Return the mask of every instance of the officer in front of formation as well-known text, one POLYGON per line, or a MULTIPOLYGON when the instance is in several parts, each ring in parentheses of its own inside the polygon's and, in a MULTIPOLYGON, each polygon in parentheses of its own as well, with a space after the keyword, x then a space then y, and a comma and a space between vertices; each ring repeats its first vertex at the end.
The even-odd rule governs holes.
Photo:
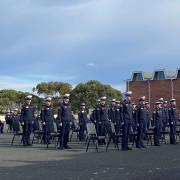
POLYGON ((79 139, 80 141, 84 141, 85 140, 85 136, 86 124, 88 121, 88 119, 86 109, 86 105, 87 104, 83 103, 82 102, 80 110, 78 114, 79 126, 80 130, 79 128, 79 139))
POLYGON ((133 119, 133 112, 131 100, 132 92, 130 91, 125 93, 125 99, 123 103, 123 123, 122 123, 123 125, 122 130, 123 128, 122 133, 122 150, 124 151, 128 150, 132 150, 132 148, 128 147, 128 141, 131 134, 132 123, 133 119))
POLYGON ((169 114, 169 118, 170 134, 170 144, 176 144, 176 127, 178 118, 176 106, 176 99, 171 99, 170 102, 169 114))
POLYGON ((160 142, 162 127, 163 116, 163 112, 161 106, 162 103, 159 101, 158 100, 155 104, 155 111, 153 113, 153 117, 154 133, 154 145, 156 146, 160 146, 160 142))
POLYGON ((49 144, 50 133, 53 132, 54 128, 53 126, 54 120, 54 111, 52 103, 52 99, 51 97, 47 97, 45 100, 45 104, 41 111, 41 116, 40 114, 42 124, 44 125, 44 130, 43 139, 45 144, 49 144))
POLYGON ((122 126, 121 126, 123 118, 122 115, 123 117, 122 109, 123 111, 122 107, 121 102, 117 100, 116 99, 115 110, 115 125, 114 123, 115 126, 116 134, 120 134, 121 132, 121 130, 122 126))
POLYGON ((60 145, 60 149, 70 149, 69 145, 68 147, 69 136, 70 128, 70 124, 72 121, 72 115, 71 106, 69 98, 70 95, 69 94, 65 94, 63 97, 63 101, 60 105, 59 109, 58 110, 58 118, 59 124, 61 128, 61 136, 60 145))
POLYGON ((145 96, 139 98, 139 103, 136 110, 136 117, 137 133, 137 137, 136 148, 145 148, 144 142, 143 141, 145 136, 146 128, 147 112, 145 105, 145 96))
POLYGON ((28 95, 25 99, 25 103, 22 107, 21 111, 21 115, 20 120, 23 127, 23 145, 25 146, 29 146, 31 145, 30 140, 31 131, 32 127, 32 123, 34 119, 35 108, 32 104, 32 95, 28 95))

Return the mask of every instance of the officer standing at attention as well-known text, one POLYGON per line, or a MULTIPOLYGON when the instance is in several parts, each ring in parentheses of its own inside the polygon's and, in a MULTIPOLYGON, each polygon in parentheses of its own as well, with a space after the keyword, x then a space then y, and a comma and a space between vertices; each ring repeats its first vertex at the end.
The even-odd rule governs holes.
POLYGON ((123 115, 122 112, 122 107, 121 102, 117 100, 115 103, 116 103, 115 108, 115 126, 116 134, 120 134, 121 133, 121 129, 122 127, 121 126, 123 117, 121 116, 123 115))
POLYGON ((11 121, 11 112, 9 111, 7 111, 5 118, 6 123, 8 126, 8 131, 9 129, 11 133, 12 128, 11 121))
POLYGON ((145 103, 147 114, 146 124, 147 126, 147 131, 152 125, 152 120, 153 120, 152 116, 152 112, 150 108, 150 103, 148 102, 145 103))
POLYGON ((145 96, 141 97, 139 99, 139 105, 137 106, 136 115, 137 132, 137 137, 136 148, 145 148, 144 142, 143 141, 145 136, 146 128, 146 127, 147 111, 145 105, 145 96))
POLYGON ((101 97, 100 108, 99 114, 97 114, 98 116, 97 115, 98 123, 99 121, 101 125, 100 134, 100 135, 104 136, 108 133, 109 134, 111 133, 111 129, 110 120, 108 118, 108 109, 106 105, 106 99, 108 98, 104 97, 101 97))
POLYGON ((92 121, 95 125, 97 133, 98 136, 99 134, 100 130, 101 126, 100 128, 101 125, 99 121, 98 123, 98 118, 97 120, 100 109, 100 102, 101 102, 99 98, 97 101, 97 104, 94 108, 91 115, 90 116, 90 121, 92 121))
POLYGON ((115 123, 115 111, 116 99, 112 99, 111 102, 111 104, 108 110, 108 118, 111 122, 115 123))
POLYGON ((29 146, 31 145, 30 140, 31 131, 32 127, 32 123, 34 119, 35 108, 34 107, 32 104, 32 95, 28 95, 25 100, 25 103, 22 107, 21 111, 21 115, 20 120, 23 127, 23 145, 25 146, 29 146))
POLYGON ((41 111, 41 115, 40 115, 42 123, 43 123, 44 127, 44 135, 43 133, 44 138, 42 139, 44 139, 44 143, 47 144, 49 144, 50 134, 50 133, 54 131, 53 122, 54 124, 54 112, 52 103, 52 99, 51 97, 47 97, 45 100, 45 104, 42 109, 41 111))
POLYGON ((175 99, 171 99, 170 102, 169 114, 169 118, 170 134, 170 144, 176 144, 176 127, 178 118, 176 106, 176 101, 175 99))
MULTIPOLYGON (((132 125, 132 129, 133 133, 136 133, 137 132, 137 128, 136 117, 136 113, 137 107, 135 103, 132 103, 133 115, 132 125)), ((132 140, 132 139, 131 138, 131 140, 132 140)))
POLYGON ((163 106, 163 124, 162 131, 165 131, 167 127, 169 119, 168 105, 168 102, 166 101, 164 101, 163 106))
POLYGON ((86 109, 86 107, 85 103, 82 103, 81 106, 80 112, 78 113, 79 127, 80 128, 79 131, 79 139, 80 141, 84 141, 85 140, 85 136, 86 124, 88 121, 86 109))
POLYGON ((70 94, 69 96, 69 94, 65 94, 63 97, 63 101, 60 105, 60 106, 58 110, 58 116, 59 124, 62 130, 61 133, 62 133, 61 136, 60 149, 70 149, 70 147, 68 145, 69 136, 70 128, 70 124, 72 121, 72 114, 71 105, 69 99, 70 94))
POLYGON ((124 151, 128 150, 132 150, 132 148, 128 147, 128 142, 131 132, 133 117, 133 111, 131 101, 132 92, 130 91, 125 93, 125 97, 126 97, 123 103, 123 123, 122 140, 122 150, 124 151))
POLYGON ((13 112, 12 118, 12 122, 13 132, 19 132, 20 130, 20 116, 18 114, 18 110, 16 107, 13 112))
POLYGON ((156 146, 160 146, 160 142, 161 134, 162 127, 163 113, 161 107, 161 105, 162 103, 158 101, 155 103, 155 111, 153 113, 153 118, 154 124, 153 122, 154 126, 154 145, 156 146))

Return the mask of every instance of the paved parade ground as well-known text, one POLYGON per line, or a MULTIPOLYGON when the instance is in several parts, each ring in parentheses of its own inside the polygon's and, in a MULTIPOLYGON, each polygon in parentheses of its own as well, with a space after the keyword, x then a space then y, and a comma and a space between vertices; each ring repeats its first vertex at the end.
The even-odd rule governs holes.
POLYGON ((114 150, 112 145, 108 152, 105 152, 104 147, 100 147, 99 153, 96 153, 91 147, 88 153, 85 152, 85 147, 84 143, 74 142, 70 143, 72 149, 68 150, 56 150, 53 145, 50 145, 49 149, 46 149, 44 145, 40 145, 36 144, 29 148, 17 145, 10 146, 12 135, 6 133, 0 136, 0 180, 35 180, 39 179, 48 180, 58 179, 65 180, 86 180, 84 179, 93 180, 115 180, 122 179, 129 180, 160 179, 167 180, 165 179, 173 180, 180 178, 180 144, 176 145, 166 145, 164 144, 160 147, 149 146, 145 149, 141 150, 136 149, 127 152, 114 150))

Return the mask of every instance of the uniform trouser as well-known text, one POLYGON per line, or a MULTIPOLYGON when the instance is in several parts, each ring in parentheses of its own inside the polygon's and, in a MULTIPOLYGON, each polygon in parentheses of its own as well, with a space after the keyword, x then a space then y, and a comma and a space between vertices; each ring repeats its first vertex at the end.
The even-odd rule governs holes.
POLYGON ((128 147, 128 142, 130 135, 131 127, 131 123, 126 123, 123 125, 122 138, 122 149, 127 149, 128 147))
POLYGON ((31 123, 25 123, 23 127, 23 144, 25 145, 29 145, 30 143, 30 137, 31 133, 32 125, 31 123))
POLYGON ((137 140, 136 145, 137 147, 141 147, 144 146, 144 142, 143 142, 145 135, 145 127, 143 126, 146 126, 142 123, 141 122, 137 128, 137 140))
POLYGON ((111 135, 111 131, 112 133, 111 129, 111 125, 109 121, 102 121, 101 128, 102 128, 101 131, 101 135, 104 136, 108 134, 111 135))
POLYGON ((96 127, 96 131, 98 136, 102 135, 102 131, 101 133, 102 129, 102 124, 97 122, 95 125, 96 127))
POLYGON ((165 121, 162 126, 162 131, 165 131, 167 126, 167 123, 165 121))
POLYGON ((4 125, 4 123, 0 123, 0 133, 3 133, 4 125))
POLYGON ((160 145, 161 132, 161 128, 157 127, 155 127, 154 130, 154 145, 160 145))
POLYGON ((85 124, 81 125, 80 124, 79 137, 80 142, 81 141, 85 140, 85 132, 86 128, 85 124))
POLYGON ((53 132, 53 124, 51 122, 47 122, 44 127, 44 142, 45 144, 49 144, 50 137, 50 133, 53 132))
POLYGON ((120 134, 121 132, 121 124, 119 123, 115 125, 115 128, 116 134, 120 134))
POLYGON ((170 144, 175 144, 176 142, 176 125, 175 124, 171 124, 170 127, 170 144))
POLYGON ((68 142, 69 138, 70 127, 70 123, 63 123, 62 127, 61 138, 60 146, 63 147, 67 147, 68 142))

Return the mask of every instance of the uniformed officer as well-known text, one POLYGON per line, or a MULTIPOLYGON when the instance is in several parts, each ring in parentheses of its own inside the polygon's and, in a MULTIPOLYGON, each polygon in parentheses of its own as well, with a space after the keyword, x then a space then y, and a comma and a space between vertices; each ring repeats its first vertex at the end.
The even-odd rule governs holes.
POLYGON ((108 109, 108 117, 111 122, 115 123, 115 111, 116 99, 112 99, 111 102, 111 104, 109 108, 108 109))
POLYGON ((63 97, 63 101, 60 105, 60 106, 58 110, 58 116, 59 124, 62 130, 61 132, 61 136, 60 149, 69 149, 70 147, 68 145, 69 136, 70 128, 70 124, 72 121, 72 116, 71 105, 69 99, 70 94, 69 96, 69 94, 65 94, 63 97))
POLYGON ((163 122, 162 131, 165 131, 167 127, 169 119, 168 107, 168 103, 169 102, 165 101, 163 103, 163 110, 162 108, 163 112, 163 122))
POLYGON ((145 136, 146 128, 147 112, 145 105, 145 96, 141 97, 139 99, 139 105, 137 106, 136 113, 136 117, 137 131, 137 135, 136 148, 145 148, 144 142, 143 141, 145 136))
POLYGON ((12 119, 12 123, 13 131, 15 132, 19 132, 20 130, 20 117, 18 113, 18 111, 19 111, 16 107, 13 112, 12 119))
POLYGON ((169 114, 169 118, 170 134, 170 144, 176 144, 176 127, 178 118, 176 106, 176 99, 171 99, 170 102, 169 114))
POLYGON ((79 139, 80 141, 84 141, 85 140, 85 136, 86 124, 88 121, 87 112, 86 111, 86 107, 85 103, 82 103, 81 106, 80 112, 78 113, 79 127, 80 128, 79 131, 79 139))
POLYGON ((96 118, 100 126, 99 131, 99 135, 101 136, 105 136, 106 134, 110 134, 111 132, 110 120, 108 118, 108 109, 106 105, 106 99, 108 98, 104 97, 101 97, 100 106, 99 108, 101 109, 97 112, 96 116, 97 114, 97 118, 96 118))
POLYGON ((163 113, 161 109, 161 104, 163 104, 159 101, 158 100, 155 104, 155 111, 153 113, 153 119, 154 123, 153 121, 154 129, 154 145, 156 146, 160 146, 160 142, 162 127, 163 113))
POLYGON ((10 112, 9 110, 6 114, 5 119, 6 123, 8 126, 8 131, 9 129, 11 134, 12 130, 12 121, 13 111, 11 110, 10 112))
POLYGON ((30 140, 31 131, 32 127, 32 122, 34 119, 34 115, 35 109, 33 105, 32 104, 32 95, 28 95, 25 100, 25 103, 22 107, 21 112, 21 116, 20 120, 23 127, 23 145, 25 146, 29 146, 31 145, 30 140))
POLYGON ((44 132, 43 136, 44 142, 45 144, 49 144, 50 136, 50 132, 51 134, 54 130, 54 125, 53 127, 54 119, 54 111, 52 102, 52 98, 51 97, 47 97, 45 100, 45 104, 41 111, 41 115, 40 115, 42 123, 43 123, 44 127, 44 132))
POLYGON ((97 104, 92 113, 90 117, 90 120, 95 124, 96 130, 98 136, 101 134, 102 124, 100 120, 99 113, 100 115, 100 111, 101 101, 99 98, 97 101, 97 104))
POLYGON ((116 99, 115 110, 115 126, 116 134, 120 134, 121 133, 122 125, 121 126, 123 118, 122 115, 123 117, 122 109, 123 111, 122 107, 121 102, 117 100, 116 99))
MULTIPOLYGON (((132 129, 133 133, 136 133, 137 129, 136 118, 136 113, 137 107, 135 103, 132 103, 133 115, 132 125, 132 129)), ((132 140, 132 139, 131 138, 131 140, 132 140)))
POLYGON ((150 108, 150 103, 148 102, 145 103, 147 114, 147 121, 146 119, 147 130, 152 126, 152 122, 153 120, 152 116, 152 112, 150 108))
POLYGON ((126 151, 127 150, 132 150, 132 148, 128 147, 128 141, 131 134, 132 123, 133 119, 133 113, 131 100, 132 92, 130 91, 125 93, 125 99, 123 103, 123 123, 122 140, 122 150, 126 151))

